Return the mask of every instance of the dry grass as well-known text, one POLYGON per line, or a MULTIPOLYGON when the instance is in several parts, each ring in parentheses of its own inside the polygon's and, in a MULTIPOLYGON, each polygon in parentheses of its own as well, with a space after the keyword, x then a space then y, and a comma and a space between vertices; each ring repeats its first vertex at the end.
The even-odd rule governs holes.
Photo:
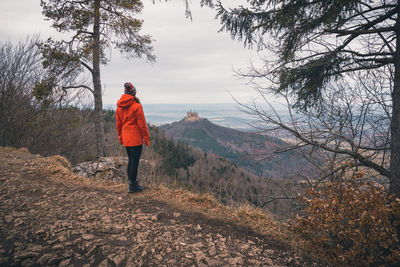
POLYGON ((179 210, 184 211, 198 212, 210 218, 217 219, 240 225, 251 229, 256 232, 284 245, 289 246, 298 251, 301 248, 297 246, 298 242, 296 240, 298 239, 289 229, 287 224, 274 219, 274 217, 251 205, 245 204, 238 207, 229 207, 218 202, 215 197, 209 194, 203 194, 190 192, 184 189, 171 189, 164 186, 156 186, 145 193, 154 199, 165 202, 179 210))

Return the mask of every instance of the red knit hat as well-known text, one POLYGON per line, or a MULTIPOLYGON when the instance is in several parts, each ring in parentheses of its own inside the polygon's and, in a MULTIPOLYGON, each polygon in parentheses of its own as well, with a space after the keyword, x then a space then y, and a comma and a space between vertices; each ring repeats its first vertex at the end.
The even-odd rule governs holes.
POLYGON ((136 93, 136 89, 133 85, 132 83, 128 82, 127 81, 124 85, 124 91, 125 93, 135 95, 136 93))

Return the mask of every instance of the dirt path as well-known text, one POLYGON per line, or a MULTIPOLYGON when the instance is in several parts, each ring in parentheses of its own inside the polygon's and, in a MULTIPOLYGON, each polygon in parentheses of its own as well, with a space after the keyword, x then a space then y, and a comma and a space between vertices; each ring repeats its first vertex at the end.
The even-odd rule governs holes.
POLYGON ((60 166, 67 165, 61 158, 46 160, 23 151, 0 148, 0 216, 0 266, 7 266, 304 266, 305 262, 289 253, 272 245, 265 237, 259 235, 244 227, 207 217, 198 213, 179 210, 151 197, 156 189, 149 189, 140 194, 130 195, 121 190, 92 185, 78 180, 63 179, 63 167, 51 168, 54 161, 60 166))

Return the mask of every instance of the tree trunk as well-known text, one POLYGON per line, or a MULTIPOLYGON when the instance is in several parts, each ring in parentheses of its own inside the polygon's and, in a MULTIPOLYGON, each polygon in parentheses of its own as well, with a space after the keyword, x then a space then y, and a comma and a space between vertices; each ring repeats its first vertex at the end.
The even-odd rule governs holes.
POLYGON ((392 112, 391 129, 391 161, 390 170, 391 174, 389 192, 395 195, 400 198, 400 3, 398 6, 398 10, 396 26, 396 51, 394 59, 395 74, 394 75, 394 85, 392 95, 392 100, 393 108, 392 112))
POLYGON ((95 124, 96 138, 96 157, 106 156, 104 137, 104 128, 102 100, 102 93, 100 73, 100 16, 100 0, 95 0, 94 5, 94 14, 93 37, 93 67, 92 76, 93 80, 94 100, 95 104, 94 109, 95 124))

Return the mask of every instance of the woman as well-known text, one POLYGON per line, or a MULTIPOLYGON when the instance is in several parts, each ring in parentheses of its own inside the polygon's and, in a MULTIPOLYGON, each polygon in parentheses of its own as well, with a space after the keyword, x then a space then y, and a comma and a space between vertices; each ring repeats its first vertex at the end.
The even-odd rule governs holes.
POLYGON ((136 89, 130 82, 124 83, 124 93, 117 103, 116 120, 116 126, 118 134, 119 142, 125 146, 129 160, 127 170, 129 181, 129 193, 141 192, 144 188, 138 184, 137 178, 140 156, 141 158, 143 140, 146 146, 150 145, 149 131, 148 130, 142 107, 139 100, 136 96, 136 89))

